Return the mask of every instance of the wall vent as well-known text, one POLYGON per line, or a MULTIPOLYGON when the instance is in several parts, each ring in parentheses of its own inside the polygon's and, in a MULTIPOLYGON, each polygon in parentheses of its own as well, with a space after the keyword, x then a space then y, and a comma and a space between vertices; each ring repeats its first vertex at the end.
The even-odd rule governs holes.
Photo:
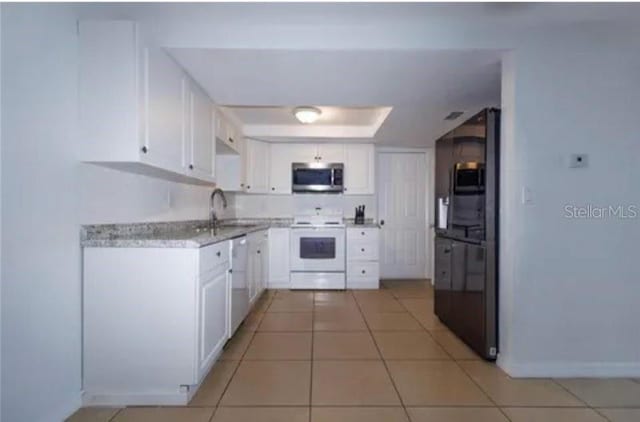
POLYGON ((445 120, 454 120, 460 117, 460 116, 465 113, 461 111, 454 111, 445 117, 445 120))

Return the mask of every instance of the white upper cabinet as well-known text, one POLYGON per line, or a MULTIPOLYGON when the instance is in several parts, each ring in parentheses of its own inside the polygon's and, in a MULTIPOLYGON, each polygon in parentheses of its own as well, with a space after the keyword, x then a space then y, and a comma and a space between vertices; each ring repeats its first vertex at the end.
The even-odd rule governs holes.
POLYGON ((161 49, 151 48, 145 49, 144 76, 145 87, 144 98, 144 103, 146 111, 146 119, 142 151, 145 155, 144 160, 163 168, 169 168, 182 167, 183 161, 184 124, 183 117, 184 102, 183 84, 185 75, 177 64, 161 49))
POLYGON ((292 194, 292 163, 300 162, 302 163, 313 162, 317 156, 317 150, 315 145, 311 144, 275 143, 270 144, 270 184, 269 193, 278 194, 292 194))
POLYGON ((270 144, 270 175, 269 180, 270 184, 269 193, 278 194, 292 194, 291 180, 292 174, 291 165, 292 155, 290 149, 291 145, 287 144, 270 144))
POLYGON ((344 184, 344 194, 350 195, 371 194, 375 194, 375 149, 373 144, 351 144, 344 146, 345 155, 344 184))
POLYGON ((330 163, 344 163, 345 169, 345 195, 375 194, 375 150, 373 144, 310 144, 274 143, 270 145, 269 186, 268 193, 275 194, 292 194, 291 179, 292 175, 291 164, 296 162, 309 163, 315 162, 330 163))
POLYGON ((213 152, 211 144, 206 145, 203 139, 211 129, 210 116, 201 119, 208 97, 200 90, 193 90, 194 85, 183 70, 162 48, 145 45, 134 21, 80 21, 79 26, 79 95, 81 150, 81 160, 176 181, 208 185, 213 183, 213 152), (192 128, 195 139, 190 138, 192 128))
POLYGON ((269 174, 270 170, 269 161, 269 144, 265 142, 250 139, 246 139, 244 145, 244 157, 245 167, 244 171, 245 175, 244 186, 245 191, 249 193, 267 193, 269 190, 269 174))
POLYGON ((226 146, 230 151, 228 152, 233 152, 239 153, 240 149, 241 133, 228 119, 222 112, 216 111, 214 115, 215 122, 214 125, 215 137, 226 146))
POLYGON ((213 178, 215 167, 215 139, 213 135, 212 104, 208 97, 201 88, 188 78, 185 78, 185 115, 187 146, 185 156, 187 159, 184 164, 190 172, 198 176, 206 178, 208 177, 213 178))
POLYGON ((345 146, 341 144, 317 144, 317 157, 316 161, 327 163, 343 163, 345 160, 345 146))

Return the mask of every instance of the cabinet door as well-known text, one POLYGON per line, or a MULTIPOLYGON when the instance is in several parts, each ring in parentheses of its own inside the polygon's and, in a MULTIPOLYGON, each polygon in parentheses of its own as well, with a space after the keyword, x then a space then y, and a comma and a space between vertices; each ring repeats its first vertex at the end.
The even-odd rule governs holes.
POLYGON ((145 56, 145 106, 146 116, 142 150, 142 159, 163 168, 173 170, 182 170, 183 164, 186 160, 183 156, 185 129, 186 123, 184 119, 184 74, 179 66, 161 48, 146 49, 145 56))
POLYGON ((356 144, 352 145, 345 145, 345 161, 344 194, 375 194, 375 175, 374 171, 375 163, 375 150, 373 145, 369 144, 356 144))
POLYGON ((226 269, 215 273, 208 279, 201 283, 200 292, 199 308, 198 357, 198 378, 200 379, 206 374, 214 360, 224 345, 228 337, 227 331, 228 327, 228 294, 227 290, 228 278, 228 271, 226 269))
POLYGON ((290 229, 286 228, 274 228, 269 230, 269 262, 267 283, 267 287, 272 288, 290 288, 290 229))
POLYGON ((261 264, 260 254, 258 253, 259 247, 258 243, 252 242, 249 247, 248 266, 248 281, 247 279, 249 290, 249 299, 250 307, 254 302, 258 293, 258 283, 261 264))
POLYGON ((214 172, 215 141, 213 136, 212 105, 207 95, 196 85, 188 79, 187 84, 189 107, 188 125, 189 129, 190 159, 188 165, 189 170, 199 175, 206 177, 212 177, 214 172))
POLYGON ((441 321, 449 324, 451 311, 451 266, 452 246, 449 240, 439 238, 435 240, 435 260, 434 283, 434 311, 441 321))
POLYGON ((245 168, 245 190, 250 193, 267 193, 269 186, 269 148, 268 144, 264 142, 246 139, 244 152, 246 165, 245 168))
POLYGON ((270 254, 269 251, 268 232, 265 231, 262 235, 262 239, 260 243, 259 254, 261 263, 260 267, 260 272, 258 280, 258 291, 257 296, 258 298, 267 287, 267 281, 269 270, 269 258, 270 254))
POLYGON ((317 149, 317 153, 318 161, 329 163, 343 163, 345 160, 345 150, 344 145, 340 144, 318 144, 317 149))
POLYGON ((292 194, 292 171, 291 164, 294 158, 291 149, 293 145, 289 144, 271 144, 270 147, 270 178, 269 176, 270 186, 269 193, 278 194, 292 194))

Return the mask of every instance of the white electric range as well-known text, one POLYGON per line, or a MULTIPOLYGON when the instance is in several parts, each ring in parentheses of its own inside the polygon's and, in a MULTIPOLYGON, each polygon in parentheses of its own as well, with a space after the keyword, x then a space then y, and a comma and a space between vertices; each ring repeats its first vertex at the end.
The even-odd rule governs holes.
POLYGON ((345 240, 345 227, 342 215, 332 214, 326 215, 311 214, 296 216, 291 227, 291 289, 346 289, 345 269, 346 265, 345 240))

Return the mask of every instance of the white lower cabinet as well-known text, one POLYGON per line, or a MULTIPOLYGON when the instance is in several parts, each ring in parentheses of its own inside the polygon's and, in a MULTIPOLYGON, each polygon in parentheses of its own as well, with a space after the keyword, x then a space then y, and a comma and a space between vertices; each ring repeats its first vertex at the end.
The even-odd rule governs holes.
POLYGON ((351 227, 347 229, 347 288, 354 289, 378 289, 380 277, 379 272, 379 229, 374 227, 362 228, 351 227))
POLYGON ((180 248, 84 248, 83 254, 83 405, 182 405, 188 402, 220 354, 228 336, 229 241, 198 249, 180 248))
POLYGON ((213 272, 202 281, 199 293, 199 327, 198 338, 199 360, 199 378, 204 377, 228 338, 227 309, 227 270, 221 271, 213 272))
POLYGON ((271 228, 269 231, 269 261, 268 284, 268 288, 273 289, 286 289, 290 288, 290 228, 271 228))

